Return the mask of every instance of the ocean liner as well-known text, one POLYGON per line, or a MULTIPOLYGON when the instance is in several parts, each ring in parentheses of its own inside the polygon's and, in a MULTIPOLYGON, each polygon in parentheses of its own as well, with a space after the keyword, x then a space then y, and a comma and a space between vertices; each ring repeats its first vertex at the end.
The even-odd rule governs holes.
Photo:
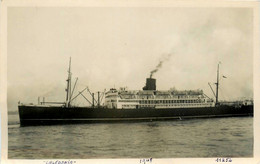
POLYGON ((179 120, 191 118, 203 118, 224 117, 253 116, 253 101, 245 101, 231 104, 229 103, 223 104, 218 101, 219 73, 219 66, 218 64, 217 73, 216 93, 212 90, 215 96, 214 100, 210 98, 200 90, 186 90, 180 91, 175 89, 171 89, 167 91, 162 91, 156 90, 156 79, 152 78, 152 76, 146 79, 146 84, 143 90, 129 90, 125 88, 116 89, 112 88, 102 95, 101 96, 99 91, 97 97, 86 88, 73 97, 73 94, 77 80, 72 88, 71 79, 70 63, 69 66, 66 93, 66 101, 61 103, 57 102, 40 102, 36 105, 32 104, 18 104, 20 122, 20 126, 48 125, 61 124, 83 123, 104 122, 142 121, 165 120, 179 120), (92 105, 88 107, 83 107, 73 106, 72 103, 80 94, 82 96, 92 105), (82 94, 86 90, 89 92, 92 100, 90 100, 82 94), (104 102, 101 106, 101 99, 105 98, 104 102))

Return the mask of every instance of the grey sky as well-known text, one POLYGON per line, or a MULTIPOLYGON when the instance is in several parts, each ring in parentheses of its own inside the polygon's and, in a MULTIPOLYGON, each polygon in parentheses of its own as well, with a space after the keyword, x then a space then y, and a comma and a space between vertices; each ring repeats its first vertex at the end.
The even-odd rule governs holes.
POLYGON ((206 94, 213 97, 207 82, 216 82, 216 70, 218 61, 222 62, 220 75, 225 75, 227 79, 221 79, 220 99, 236 99, 242 97, 253 97, 253 10, 248 8, 142 8, 130 8, 126 7, 112 8, 93 7, 79 8, 33 7, 29 8, 15 7, 9 8, 8 13, 8 103, 9 110, 15 110, 19 100, 25 103, 36 102, 38 96, 45 96, 47 100, 64 101, 68 64, 70 55, 72 59, 72 67, 73 77, 79 77, 79 84, 76 90, 80 90, 87 86, 93 91, 108 89, 115 86, 116 88, 126 86, 130 89, 139 90, 145 85, 145 79, 150 76, 150 72, 156 68, 160 60, 169 58, 153 76, 157 81, 157 90, 166 90, 172 87, 179 89, 203 89, 206 94))

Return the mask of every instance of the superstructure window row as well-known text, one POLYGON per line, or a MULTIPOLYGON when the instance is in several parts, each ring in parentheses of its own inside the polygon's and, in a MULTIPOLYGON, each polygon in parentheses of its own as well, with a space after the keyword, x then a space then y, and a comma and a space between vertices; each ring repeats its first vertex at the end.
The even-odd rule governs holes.
POLYGON ((197 99, 199 100, 141 100, 140 99, 139 104, 162 104, 177 103, 194 103, 205 102, 205 100, 197 99))

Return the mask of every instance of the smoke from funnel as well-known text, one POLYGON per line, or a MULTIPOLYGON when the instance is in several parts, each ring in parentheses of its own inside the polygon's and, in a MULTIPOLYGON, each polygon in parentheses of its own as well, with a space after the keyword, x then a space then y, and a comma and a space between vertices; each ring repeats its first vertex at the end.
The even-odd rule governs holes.
POLYGON ((157 72, 162 66, 164 62, 169 60, 172 55, 173 54, 169 54, 161 60, 159 62, 155 69, 150 72, 150 78, 152 78, 153 74, 157 72))

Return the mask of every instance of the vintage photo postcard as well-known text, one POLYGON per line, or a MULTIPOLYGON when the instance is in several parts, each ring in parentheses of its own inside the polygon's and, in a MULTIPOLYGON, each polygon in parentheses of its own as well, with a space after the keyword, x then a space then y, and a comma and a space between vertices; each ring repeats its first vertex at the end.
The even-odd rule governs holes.
POLYGON ((191 163, 260 163, 260 144, 259 139, 260 123, 258 109, 260 105, 259 6, 258 1, 215 1, 211 0, 199 1, 156 1, 152 0, 126 1, 113 0, 109 1, 71 1, 67 0, 59 1, 1 0, 0 85, 1 103, 1 162, 5 164, 22 163, 53 164, 108 163, 150 164, 191 163))

